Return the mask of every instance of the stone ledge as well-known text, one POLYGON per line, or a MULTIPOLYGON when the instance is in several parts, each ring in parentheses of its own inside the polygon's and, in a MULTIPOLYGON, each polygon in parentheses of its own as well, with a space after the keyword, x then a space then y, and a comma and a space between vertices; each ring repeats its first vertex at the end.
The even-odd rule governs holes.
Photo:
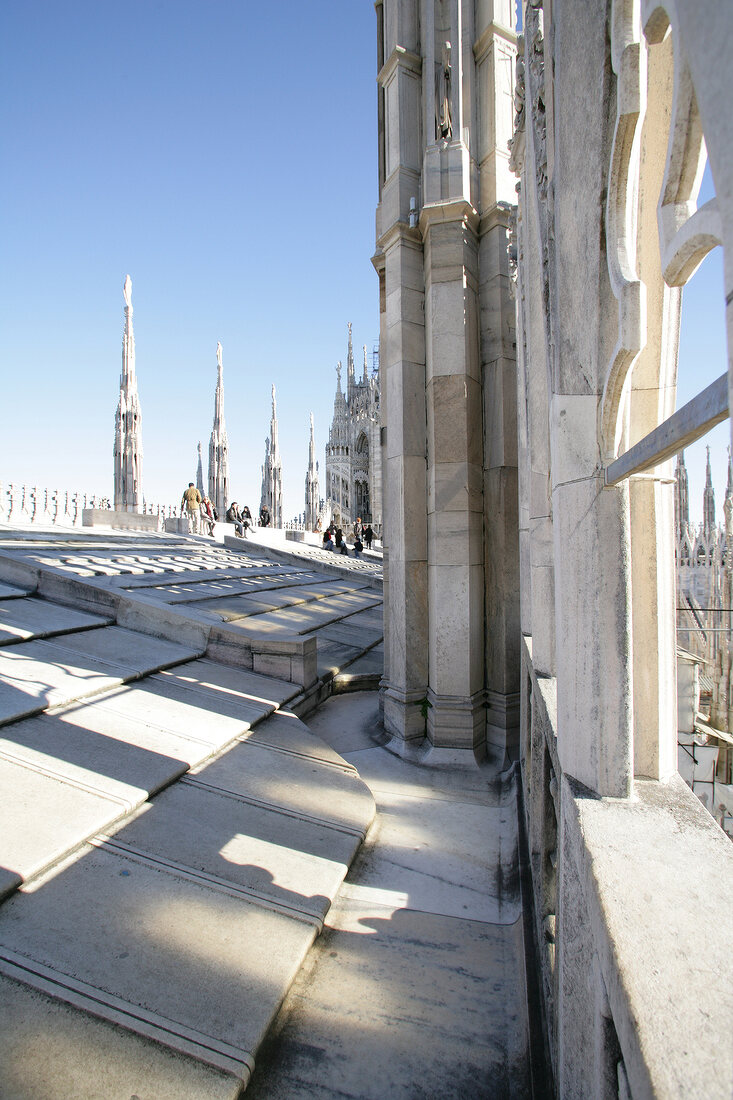
POLYGON ((141 513, 117 511, 110 509, 87 508, 82 510, 82 526, 87 527, 108 527, 112 529, 150 531, 157 532, 161 530, 161 518, 157 515, 149 515, 141 513))
POLYGON ((668 783, 636 780, 633 800, 598 798, 572 779, 564 778, 562 804, 566 834, 586 896, 595 944, 633 1097, 680 1097, 702 1087, 707 1100, 729 1100, 733 1092, 733 1045, 730 1040, 733 1015, 733 986, 725 937, 733 910, 733 846, 682 779, 677 775, 668 783))

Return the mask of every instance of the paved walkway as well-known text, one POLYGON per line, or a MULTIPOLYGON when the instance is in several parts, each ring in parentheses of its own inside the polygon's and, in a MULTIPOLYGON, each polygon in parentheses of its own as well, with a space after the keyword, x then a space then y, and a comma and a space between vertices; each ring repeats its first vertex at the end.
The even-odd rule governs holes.
POLYGON ((516 788, 513 780, 480 770, 433 770, 407 763, 381 747, 377 696, 370 692, 328 700, 311 720, 311 729, 356 767, 376 798, 377 817, 328 914, 325 927, 292 987, 246 1094, 250 1100, 298 1100, 345 1097, 357 1100, 454 1100, 544 1097, 542 1081, 532 1089, 522 913, 518 869, 516 788))

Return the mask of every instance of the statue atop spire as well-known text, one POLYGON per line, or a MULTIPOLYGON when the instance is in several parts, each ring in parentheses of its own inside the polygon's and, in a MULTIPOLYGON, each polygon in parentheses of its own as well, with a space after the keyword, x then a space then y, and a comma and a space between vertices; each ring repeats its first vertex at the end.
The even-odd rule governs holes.
POLYGON ((336 366, 337 380, 337 392, 341 393, 341 380, 342 364, 339 360, 336 366))
POLYGON ((128 273, 123 286, 123 295, 125 306, 122 352, 122 366, 118 404, 115 417, 114 466, 114 509, 120 511, 139 512, 143 501, 142 486, 142 459, 141 412, 137 389, 135 366, 135 345, 132 319, 133 311, 131 298, 132 282, 128 273))
POLYGON ((222 345, 217 341, 216 355, 217 359, 217 382, 215 394, 215 406, 212 430, 209 447, 208 494, 220 519, 227 510, 229 491, 228 448, 228 438, 225 425, 224 408, 222 345))

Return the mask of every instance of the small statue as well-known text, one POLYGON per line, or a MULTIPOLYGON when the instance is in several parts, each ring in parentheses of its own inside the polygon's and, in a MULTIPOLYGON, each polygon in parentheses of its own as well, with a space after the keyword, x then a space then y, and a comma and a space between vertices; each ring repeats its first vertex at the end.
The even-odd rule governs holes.
POLYGON ((436 139, 450 140, 452 136, 451 91, 451 42, 445 42, 442 51, 442 59, 438 70, 436 84, 436 139))
POLYGON ((123 294, 126 306, 132 312, 131 297, 132 282, 129 274, 127 274, 123 289, 123 294))
POLYGON ((221 342, 217 342, 217 363, 219 368, 222 368, 222 347, 221 342))

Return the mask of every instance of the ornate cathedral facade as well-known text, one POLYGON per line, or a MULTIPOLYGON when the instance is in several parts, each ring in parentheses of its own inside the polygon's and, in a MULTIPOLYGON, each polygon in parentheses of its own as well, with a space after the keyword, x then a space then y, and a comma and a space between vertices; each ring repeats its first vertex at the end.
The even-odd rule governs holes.
POLYGON ((334 521, 342 528, 352 524, 358 519, 372 526, 378 534, 382 528, 382 494, 380 428, 380 383, 378 370, 369 371, 365 345, 362 378, 356 380, 352 338, 352 325, 348 323, 348 336, 346 392, 341 389, 342 363, 337 365, 337 386, 334 402, 334 414, 326 449, 326 507, 334 521))

